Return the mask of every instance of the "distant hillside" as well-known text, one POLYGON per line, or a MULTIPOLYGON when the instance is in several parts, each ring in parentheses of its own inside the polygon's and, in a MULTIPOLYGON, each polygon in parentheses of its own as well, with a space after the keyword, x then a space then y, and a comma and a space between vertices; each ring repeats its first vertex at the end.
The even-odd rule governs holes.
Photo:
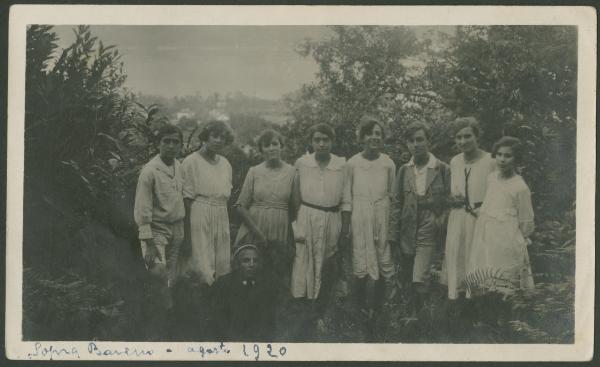
POLYGON ((259 117, 272 123, 280 125, 284 123, 286 119, 286 110, 285 106, 281 100, 271 100, 245 95, 239 92, 234 93, 228 93, 224 95, 216 93, 204 96, 199 93, 192 96, 188 96, 169 98, 139 93, 135 96, 139 102, 145 105, 156 103, 162 106, 161 113, 174 123, 183 118, 199 121, 203 121, 214 118, 230 117, 234 115, 240 116, 241 115, 259 117))

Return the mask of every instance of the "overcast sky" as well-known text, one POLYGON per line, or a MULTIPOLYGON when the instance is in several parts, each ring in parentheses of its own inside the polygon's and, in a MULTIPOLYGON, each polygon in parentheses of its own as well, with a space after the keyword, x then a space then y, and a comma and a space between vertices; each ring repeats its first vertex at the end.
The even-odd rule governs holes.
MULTIPOLYGON (((297 90, 302 84, 313 80, 317 67, 311 57, 303 58, 295 52, 296 45, 307 38, 317 40, 327 38, 332 30, 323 26, 112 26, 91 26, 92 34, 96 36, 106 45, 116 45, 121 54, 128 77, 125 86, 135 91, 168 97, 190 95, 198 92, 204 95, 216 92, 223 93, 240 91, 245 94, 264 98, 277 99, 287 93, 297 90)), ((55 26, 54 30, 60 38, 59 47, 64 48, 74 42, 73 25, 55 26)), ((428 27, 416 27, 421 35, 428 27)))
MULTIPOLYGON (((321 39, 331 33, 327 27, 289 26, 266 27, 256 26, 91 26, 92 34, 96 36, 106 45, 116 45, 122 56, 127 77, 126 87, 149 94, 163 95, 167 97, 189 95, 198 92, 204 95, 214 92, 222 93, 239 91, 245 94, 274 99, 297 89, 304 83, 313 79, 317 68, 311 58, 303 58, 294 51, 297 44, 306 38, 321 39)), ((59 46, 64 49, 74 41, 73 26, 56 26, 54 30, 60 38, 59 46)))

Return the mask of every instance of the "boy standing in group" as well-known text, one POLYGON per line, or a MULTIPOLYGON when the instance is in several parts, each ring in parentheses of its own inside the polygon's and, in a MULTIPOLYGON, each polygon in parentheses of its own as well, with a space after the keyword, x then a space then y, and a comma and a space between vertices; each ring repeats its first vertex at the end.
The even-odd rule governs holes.
POLYGON ((157 303, 165 314, 151 316, 156 320, 164 318, 172 307, 173 303, 170 289, 173 285, 176 277, 176 268, 179 250, 183 237, 183 222, 185 211, 182 193, 182 182, 180 164, 176 158, 179 154, 182 146, 182 132, 174 125, 165 125, 159 129, 157 135, 159 154, 152 158, 142 169, 137 183, 134 211, 134 218, 139 230, 143 258, 147 268, 152 275, 154 285, 160 298, 157 303))
POLYGON ((447 209, 446 203, 450 192, 450 170, 448 165, 440 161, 429 151, 430 145, 430 131, 423 123, 413 123, 408 128, 405 135, 405 142, 412 156, 411 160, 398 170, 393 191, 390 230, 388 240, 392 242, 391 247, 397 249, 401 270, 399 274, 402 286, 408 296, 411 316, 415 317, 422 306, 429 292, 430 272, 435 250, 439 245, 446 225, 447 209))

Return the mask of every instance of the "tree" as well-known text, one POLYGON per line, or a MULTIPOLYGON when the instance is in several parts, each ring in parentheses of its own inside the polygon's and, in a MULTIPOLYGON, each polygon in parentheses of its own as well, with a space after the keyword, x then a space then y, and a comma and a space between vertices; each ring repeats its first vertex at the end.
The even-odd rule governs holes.
POLYGON ((307 41, 298 49, 301 55, 313 57, 319 69, 316 75, 316 82, 304 85, 300 90, 286 99, 290 111, 291 123, 287 130, 298 155, 306 151, 303 134, 309 126, 319 122, 330 123, 337 131, 339 146, 335 148, 338 153, 348 157, 360 149, 356 140, 356 129, 361 118, 366 115, 375 116, 388 126, 389 144, 386 149, 399 161, 404 147, 398 144, 403 127, 416 119, 437 124, 445 112, 436 93, 432 92, 422 78, 423 64, 421 59, 425 44, 418 40, 413 30, 407 27, 335 26, 333 37, 323 41, 307 41))
POLYGON ((80 26, 74 29, 76 40, 71 46, 61 52, 59 57, 52 63, 53 52, 56 48, 56 36, 48 26, 31 25, 27 32, 27 53, 25 127, 25 174, 26 188, 33 184, 32 191, 44 192, 63 187, 78 201, 81 195, 94 194, 94 187, 90 182, 89 174, 97 164, 97 159, 109 160, 110 154, 106 146, 115 144, 110 133, 129 111, 128 101, 121 98, 119 91, 126 77, 123 72, 118 51, 113 50, 114 46, 105 46, 92 35, 88 26, 80 26))
POLYGON ((39 253, 43 248, 57 258, 70 250, 62 245, 61 238, 68 238, 71 233, 78 230, 90 220, 97 220, 109 226, 114 232, 126 238, 136 231, 132 218, 133 194, 140 167, 155 153, 154 134, 157 128, 168 121, 158 113, 159 107, 155 105, 146 106, 136 103, 133 95, 126 92, 122 87, 126 77, 118 51, 93 37, 88 26, 74 27, 75 39, 72 45, 57 53, 56 35, 50 26, 31 25, 27 31, 25 129, 25 163, 24 220, 28 227, 25 244, 28 248, 26 260, 44 260, 47 256, 39 253), (48 231, 56 231, 56 236, 48 245, 48 231), (47 213, 47 218, 39 220, 38 215, 41 211, 47 213))
POLYGON ((236 143, 244 145, 253 145, 254 141, 261 132, 266 129, 275 127, 274 124, 257 115, 245 114, 238 113, 240 114, 233 114, 230 116, 229 123, 231 127, 236 133, 236 143))
POLYGON ((575 160, 577 53, 577 31, 575 27, 560 26, 468 26, 457 28, 456 34, 449 39, 449 47, 439 52, 431 52, 426 73, 433 89, 439 93, 443 105, 457 115, 478 117, 484 130, 482 145, 487 149, 491 148, 491 144, 504 134, 518 136, 526 144, 527 150, 523 172, 543 213, 562 212, 570 206, 575 197, 575 160))

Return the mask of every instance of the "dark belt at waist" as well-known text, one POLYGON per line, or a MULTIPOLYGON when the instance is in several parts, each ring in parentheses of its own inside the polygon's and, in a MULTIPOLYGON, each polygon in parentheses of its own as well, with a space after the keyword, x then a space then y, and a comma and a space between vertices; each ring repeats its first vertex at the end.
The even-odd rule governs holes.
POLYGON ((339 203, 337 206, 325 207, 309 203, 305 202, 306 201, 301 201, 301 204, 307 207, 323 211, 328 212, 338 212, 340 207, 339 203))
POLYGON ((468 206, 463 203, 458 203, 451 205, 452 208, 457 209, 464 208, 465 210, 469 210, 477 209, 482 206, 482 202, 477 202, 473 204, 473 206, 468 205, 468 206))
POLYGON ((474 206, 470 206, 469 203, 466 203, 465 207, 465 211, 470 214, 474 217, 477 217, 477 215, 474 211, 474 210, 479 208, 482 204, 482 202, 477 202, 472 205, 474 206))

